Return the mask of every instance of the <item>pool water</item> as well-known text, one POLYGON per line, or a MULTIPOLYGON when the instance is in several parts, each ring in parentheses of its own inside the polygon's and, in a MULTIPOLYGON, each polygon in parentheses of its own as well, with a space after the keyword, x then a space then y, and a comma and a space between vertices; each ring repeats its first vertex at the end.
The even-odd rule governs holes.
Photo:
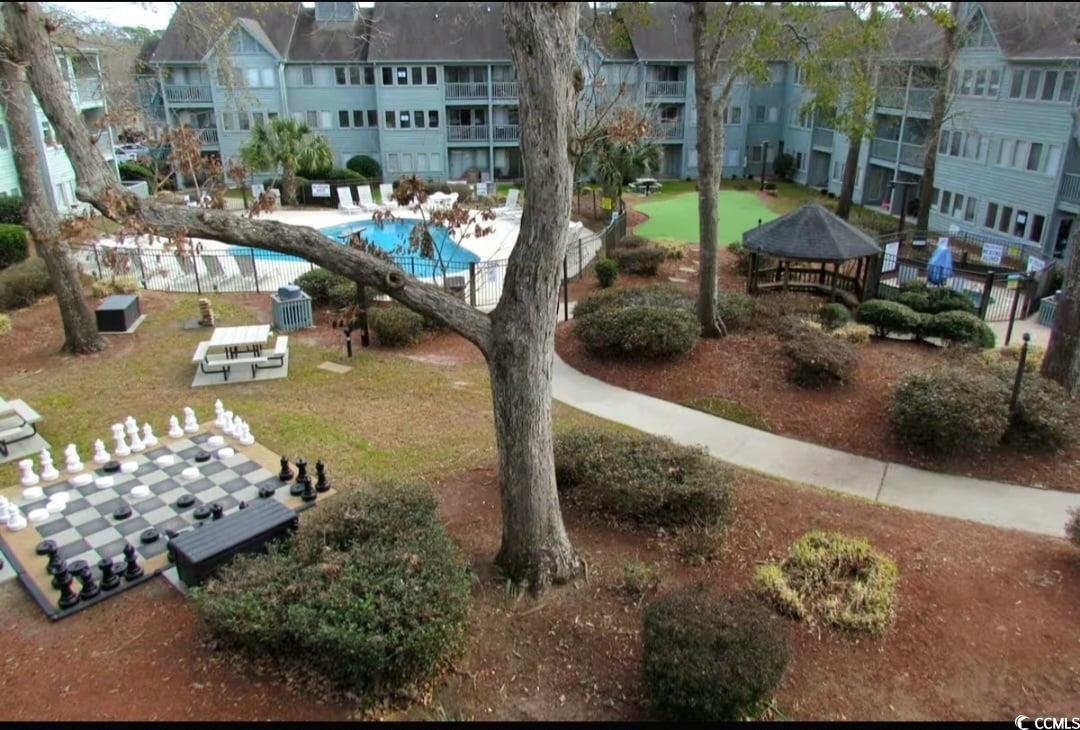
MULTIPOLYGON (((323 234, 340 242, 345 245, 354 233, 358 233, 373 245, 397 258, 420 257, 419 253, 415 253, 409 249, 409 236, 415 225, 414 221, 405 220, 387 221, 380 225, 373 221, 352 221, 320 229, 323 234)), ((443 252, 444 260, 452 264, 463 265, 480 260, 477 256, 457 244, 446 229, 440 226, 431 226, 437 249, 443 252)), ((294 262, 303 260, 298 257, 266 250, 232 246, 228 249, 235 256, 253 256, 257 259, 294 262)))

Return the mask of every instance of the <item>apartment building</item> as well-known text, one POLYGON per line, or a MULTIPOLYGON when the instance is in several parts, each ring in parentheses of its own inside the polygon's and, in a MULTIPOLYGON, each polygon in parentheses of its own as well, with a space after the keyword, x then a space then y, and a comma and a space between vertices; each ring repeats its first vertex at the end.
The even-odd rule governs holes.
MULTIPOLYGON (((312 9, 297 3, 231 3, 223 7, 200 2, 181 5, 150 62, 157 72, 168 124, 198 127, 206 150, 234 157, 253 125, 281 114, 301 118, 329 140, 338 165, 357 153, 378 158, 387 177, 406 174, 455 179, 475 168, 497 180, 521 177, 517 87, 497 3, 378 3, 367 9, 348 2, 317 2, 312 9)), ((1080 47, 1071 35, 1080 14, 1072 3, 961 3, 962 33, 938 164, 931 226, 943 230, 963 230, 1060 255, 1080 209, 1080 152, 1075 141, 1080 47)), ((595 29, 617 22, 600 7, 584 10, 579 55, 588 80, 602 74, 609 90, 619 89, 627 105, 646 109, 653 118, 652 135, 664 152, 660 176, 694 178, 697 170, 692 34, 685 4, 650 4, 651 21, 626 27, 626 42, 613 43, 595 29)), ((849 140, 803 110, 809 95, 796 62, 770 62, 765 82, 736 84, 725 117, 724 176, 757 175, 785 151, 796 160, 796 181, 838 194, 849 140)), ((930 22, 905 25, 892 42, 880 72, 878 101, 873 111, 875 136, 861 146, 855 201, 896 211, 901 204, 899 181, 917 181, 921 172, 941 31, 930 22)))
MULTIPOLYGON (((57 51, 56 59, 73 101, 102 155, 108 160, 114 160, 114 144, 112 132, 106 122, 106 102, 97 51, 89 49, 65 52, 57 51)), ((33 129, 34 141, 44 187, 55 210, 63 215, 83 211, 86 205, 76 200, 74 170, 51 125, 35 99, 32 104, 37 122, 33 129)), ((21 192, 6 120, 0 107, 0 194, 18 196, 21 192)))

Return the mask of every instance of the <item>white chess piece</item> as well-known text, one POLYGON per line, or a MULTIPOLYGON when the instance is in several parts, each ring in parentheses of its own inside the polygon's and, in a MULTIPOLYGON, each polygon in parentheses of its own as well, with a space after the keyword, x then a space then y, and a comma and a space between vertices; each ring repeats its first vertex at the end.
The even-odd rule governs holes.
POLYGON ((138 428, 137 421, 132 416, 128 416, 124 421, 123 425, 126 432, 130 436, 138 433, 138 428))
POLYGON ((130 493, 132 498, 137 499, 144 499, 150 496, 150 489, 147 485, 138 484, 133 487, 130 493))
POLYGON ((66 470, 70 473, 76 473, 83 470, 84 466, 78 454, 76 444, 69 444, 66 448, 65 452, 66 466, 66 470))
POLYGON ((199 425, 194 410, 189 407, 184 407, 184 431, 187 433, 196 433, 199 429, 199 425))
POLYGON ((69 480, 72 485, 76 487, 83 487, 88 485, 95 480, 91 473, 82 473, 74 476, 69 480))
POLYGON ((23 459, 18 462, 18 467, 21 473, 20 482, 25 487, 29 487, 39 483, 40 477, 34 472, 32 459, 23 459))
POLYGON ((124 457, 130 455, 131 451, 125 440, 125 433, 123 424, 117 423, 112 426, 112 434, 115 441, 114 453, 118 457, 124 457))
POLYGON ((130 447, 132 452, 141 452, 145 450, 146 446, 139 435, 138 427, 134 431, 130 433, 130 447))
POLYGON ((237 416, 232 421, 230 430, 228 431, 228 435, 237 439, 242 432, 243 420, 237 416))
POLYGON ((168 436, 171 438, 180 438, 184 436, 184 431, 180 425, 179 420, 174 414, 169 419, 169 423, 168 436))
POLYGON ((233 428, 234 416, 232 411, 225 411, 222 416, 222 430, 226 435, 230 435, 233 428))
POLYGON ((251 433, 249 424, 244 421, 242 432, 239 438, 240 445, 249 446, 251 445, 256 441, 251 433))
POLYGON ((97 439, 94 444, 94 448, 93 461, 98 464, 106 464, 111 458, 111 456, 105 448, 105 444, 101 439, 97 439))
POLYGON ((153 447, 158 445, 159 441, 153 431, 151 424, 147 422, 143 426, 143 433, 142 440, 147 447, 153 447))
POLYGON ((22 495, 24 500, 31 502, 37 501, 44 498, 44 491, 42 487, 38 486, 30 487, 23 490, 22 495))
POLYGON ((215 401, 214 407, 215 419, 214 423, 217 428, 223 428, 223 417, 225 410, 221 400, 219 399, 215 401))
POLYGON ((50 481, 56 479, 60 476, 59 471, 55 468, 51 452, 47 449, 42 449, 39 455, 39 459, 41 467, 41 478, 46 481, 50 481))

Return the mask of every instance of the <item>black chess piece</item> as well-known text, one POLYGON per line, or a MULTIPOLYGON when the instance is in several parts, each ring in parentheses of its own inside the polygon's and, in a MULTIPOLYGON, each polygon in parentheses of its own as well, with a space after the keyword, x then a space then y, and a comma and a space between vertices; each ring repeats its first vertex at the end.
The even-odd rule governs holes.
POLYGON ((186 509, 192 506, 196 501, 193 495, 185 493, 179 496, 176 503, 179 508, 186 509))
POLYGON ((127 504, 123 504, 114 509, 113 517, 117 520, 121 521, 131 517, 133 513, 131 506, 127 504))
POLYGON ((76 574, 81 586, 79 594, 80 600, 88 600, 96 596, 101 592, 101 588, 95 580, 92 571, 90 567, 84 563, 81 570, 76 574))
POLYGON ((213 520, 220 520, 224 513, 224 508, 218 503, 214 503, 211 507, 211 514, 213 520))
POLYGON ((300 458, 296 460, 297 473, 296 476, 296 483, 304 484, 311 480, 307 472, 307 463, 305 459, 300 458))
POLYGON ((38 543, 35 549, 35 553, 40 556, 52 555, 58 549, 57 544, 52 539, 47 539, 38 543))
POLYGON ((258 495, 261 498, 272 498, 276 490, 272 485, 264 485, 259 488, 258 495))
POLYGON ((66 570, 56 578, 60 578, 62 574, 63 579, 56 587, 62 592, 58 602, 58 606, 62 611, 73 607, 78 603, 79 597, 72 588, 73 577, 66 570))
POLYGON ((113 460, 108 462, 102 467, 102 471, 107 474, 111 473, 115 473, 121 470, 121 465, 119 461, 113 460))
POLYGON ((288 458, 284 455, 280 457, 280 463, 281 467, 278 475, 278 479, 283 482, 293 479, 294 473, 290 466, 288 458))
POLYGON ((107 591, 112 590, 118 587, 120 583, 120 577, 116 572, 116 567, 112 560, 107 558, 102 558, 98 563, 98 567, 102 572, 102 579, 100 585, 101 588, 107 591))
POLYGON ((204 463, 210 460, 212 454, 207 451, 203 451, 195 456, 195 461, 198 463, 204 463))
POLYGON ((246 501, 240 501, 238 508, 240 510, 246 509, 248 505, 246 501))
POLYGON ((151 527, 141 532, 140 537, 140 542, 143 544, 150 544, 157 541, 159 539, 160 535, 159 531, 155 528, 151 527))
POLYGON ((201 505, 193 511, 193 515, 196 520, 204 520, 211 516, 211 510, 209 506, 205 505, 201 505))
POLYGON ((51 583, 53 587, 59 589, 65 581, 70 581, 70 573, 67 566, 66 561, 61 559, 53 575, 51 583))
POLYGON ((299 496, 303 493, 304 489, 304 484, 298 481, 294 483, 290 486, 289 491, 290 495, 295 496, 299 496))
POLYGON ((301 499, 306 502, 311 502, 317 500, 317 493, 309 477, 303 485, 301 496, 301 499))
POLYGON ((138 565, 136 551, 134 546, 129 543, 125 547, 123 551, 124 557, 126 564, 124 571, 124 577, 130 581, 138 578, 142 576, 144 572, 142 566, 138 565))
POLYGON ((52 543, 47 553, 49 560, 46 567, 47 571, 50 575, 56 575, 62 567, 66 567, 63 560, 59 557, 59 549, 54 541, 48 541, 52 543))
POLYGON ((328 491, 331 486, 326 476, 325 469, 325 464, 320 460, 316 462, 316 475, 317 477, 315 487, 316 491, 320 493, 328 491))

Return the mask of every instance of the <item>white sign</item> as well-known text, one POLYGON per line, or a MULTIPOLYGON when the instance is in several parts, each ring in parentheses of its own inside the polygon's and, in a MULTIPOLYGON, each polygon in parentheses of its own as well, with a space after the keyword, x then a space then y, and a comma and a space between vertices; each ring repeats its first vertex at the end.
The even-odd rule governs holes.
POLYGON ((1042 258, 1034 256, 1029 256, 1027 263, 1026 272, 1029 274, 1037 273, 1041 271, 1046 267, 1046 263, 1042 258))
POLYGON ((320 184, 314 183, 311 185, 312 197, 327 198, 331 197, 330 188, 330 184, 320 184))
POLYGON ((897 262, 899 251, 899 241, 886 244, 882 261, 882 273, 887 273, 897 269, 897 262))
POLYGON ((981 258, 982 263, 996 265, 1000 264, 1004 253, 1004 246, 999 244, 984 243, 982 247, 981 258))
POLYGON ((912 247, 925 247, 928 242, 924 239, 916 239, 912 241, 912 247))

